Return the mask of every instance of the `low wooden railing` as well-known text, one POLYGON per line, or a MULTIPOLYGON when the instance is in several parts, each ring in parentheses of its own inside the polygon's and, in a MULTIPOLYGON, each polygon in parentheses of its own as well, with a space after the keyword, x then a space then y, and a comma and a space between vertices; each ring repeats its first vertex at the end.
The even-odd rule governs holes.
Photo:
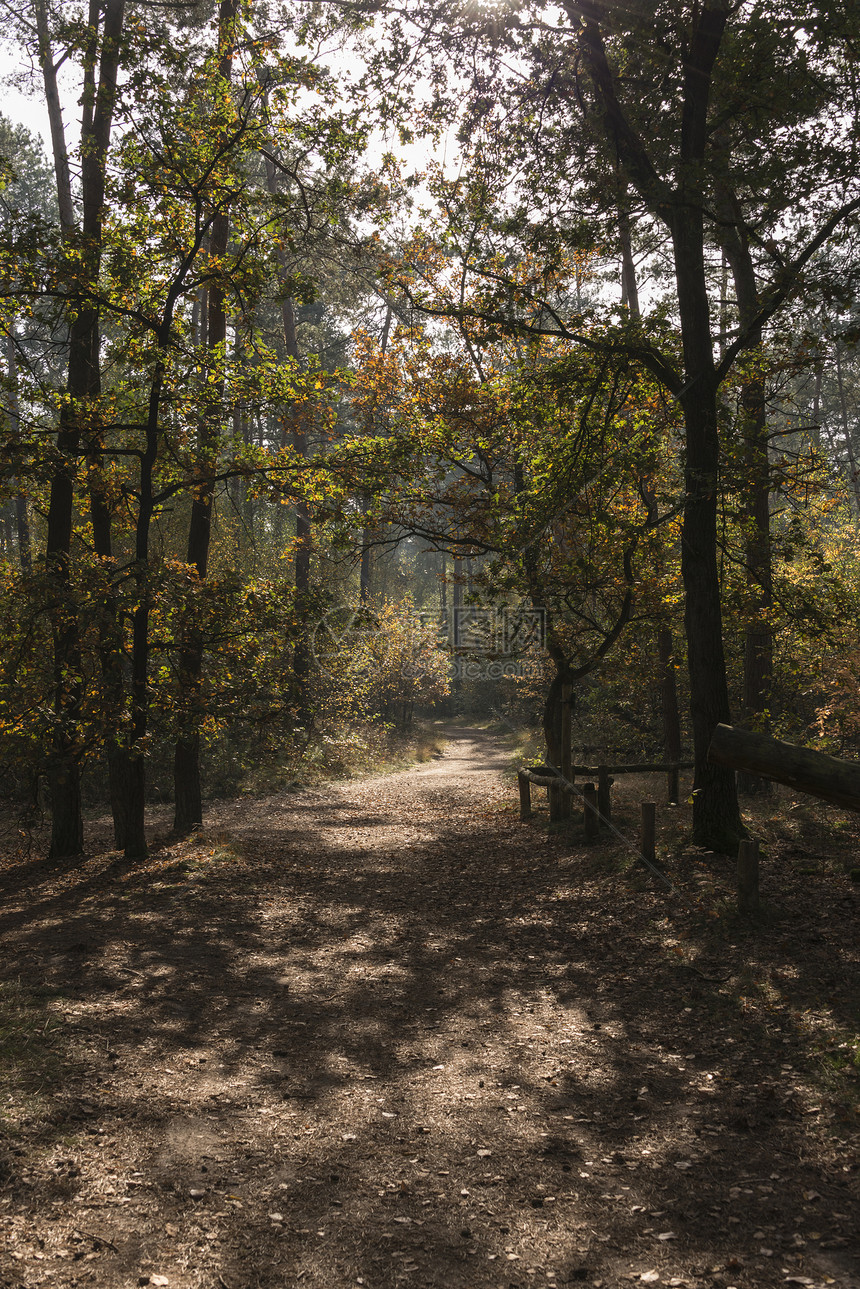
POLYGON ((715 729, 708 753, 709 763, 763 776, 853 811, 860 811, 860 762, 834 757, 814 750, 777 740, 765 734, 720 724, 715 729))
MULTIPOLYGON (((518 771, 521 819, 531 818, 531 785, 548 789, 550 817, 553 821, 567 816, 561 803, 565 797, 582 795, 587 803, 590 792, 594 792, 597 811, 607 821, 611 819, 611 789, 615 776, 620 774, 665 772, 667 776, 667 794, 669 804, 677 804, 679 797, 679 776, 681 770, 694 768, 693 761, 653 763, 625 763, 614 765, 587 766, 571 764, 568 774, 561 774, 548 766, 526 767, 518 771), (581 788, 575 788, 573 781, 578 776, 598 781, 583 784, 581 788)), ((589 812, 586 808, 586 831, 589 812)))

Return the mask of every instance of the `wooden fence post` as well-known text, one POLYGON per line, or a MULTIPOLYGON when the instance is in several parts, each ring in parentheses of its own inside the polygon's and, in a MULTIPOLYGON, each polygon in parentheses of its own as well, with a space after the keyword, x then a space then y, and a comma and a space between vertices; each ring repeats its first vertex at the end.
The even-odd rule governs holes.
POLYGON ((521 820, 526 820, 532 818, 531 795, 531 786, 528 775, 525 771, 520 770, 517 775, 518 779, 520 806, 520 816, 521 820))
POLYGON ((752 840, 742 840, 739 845, 737 867, 737 880, 738 910, 744 914, 755 915, 760 911, 759 892, 759 842, 752 840))
POLYGON ((605 820, 611 820, 611 787, 614 781, 610 776, 606 766, 601 764, 598 768, 598 809, 605 820))
POLYGON ((599 820, 597 812, 598 805, 596 789, 594 783, 587 783, 583 785, 584 809, 584 820, 585 838, 587 842, 597 841, 599 835, 599 820))
POLYGON ((549 818, 550 822, 558 822, 564 817, 562 814, 563 804, 562 802, 563 794, 560 787, 555 784, 548 787, 549 818))
POLYGON ((656 804, 652 802, 641 802, 641 854, 652 864, 656 864, 656 804))

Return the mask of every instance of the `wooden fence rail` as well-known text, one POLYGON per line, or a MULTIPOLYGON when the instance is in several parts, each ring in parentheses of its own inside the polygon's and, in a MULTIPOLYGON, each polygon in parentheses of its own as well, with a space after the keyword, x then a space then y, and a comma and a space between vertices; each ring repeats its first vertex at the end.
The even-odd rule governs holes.
POLYGON ((774 739, 767 735, 721 724, 715 728, 707 757, 711 763, 764 776, 793 788, 854 811, 860 811, 860 763, 835 757, 774 739))
POLYGON ((635 763, 601 766, 588 766, 572 765, 572 775, 597 776, 601 767, 612 774, 640 773, 653 772, 669 772, 673 770, 691 769, 696 764, 692 761, 680 761, 676 762, 646 763, 635 763))
POLYGON ((549 796, 550 820, 555 821, 570 817, 570 797, 585 797, 585 814, 588 834, 592 829, 588 820, 593 819, 595 827, 600 823, 594 809, 608 822, 611 818, 611 787, 617 774, 664 772, 668 774, 668 798, 670 805, 678 802, 678 776, 680 770, 693 768, 693 761, 587 766, 571 764, 566 772, 560 773, 550 766, 525 767, 518 771, 518 780, 521 820, 532 817, 531 786, 546 788, 549 796), (594 783, 587 783, 578 788, 573 783, 575 776, 587 776, 598 781, 596 789, 594 783), (595 794, 592 800, 590 790, 595 794))

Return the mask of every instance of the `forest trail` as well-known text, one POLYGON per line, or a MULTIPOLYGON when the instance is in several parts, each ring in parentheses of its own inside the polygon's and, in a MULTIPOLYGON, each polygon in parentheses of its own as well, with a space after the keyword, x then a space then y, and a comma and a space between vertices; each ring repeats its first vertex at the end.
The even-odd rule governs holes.
POLYGON ((27 1060, 39 1077, 3 1071, 5 1145, 0 1149, 0 1284, 193 1289, 394 1288, 521 1289, 528 1285, 649 1283, 746 1289, 792 1284, 857 1286, 857 1119, 841 1086, 824 1082, 816 1033, 857 1019, 856 895, 846 883, 838 902, 811 910, 807 889, 787 892, 780 923, 754 937, 676 905, 637 870, 621 871, 611 852, 518 820, 505 746, 483 731, 451 727, 443 756, 403 772, 256 800, 216 803, 205 834, 188 842, 160 842, 147 866, 130 869, 104 853, 67 875, 20 863, 6 866, 0 933, 4 989, 46 1022, 28 1041, 27 1060))

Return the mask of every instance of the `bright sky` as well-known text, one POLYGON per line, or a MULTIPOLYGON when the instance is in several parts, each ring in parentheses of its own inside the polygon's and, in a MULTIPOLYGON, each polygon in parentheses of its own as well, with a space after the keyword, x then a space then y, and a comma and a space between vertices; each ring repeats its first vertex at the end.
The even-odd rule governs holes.
MULTIPOLYGON (((50 127, 41 86, 41 76, 37 73, 33 81, 34 94, 26 94, 9 82, 29 66, 29 61, 19 48, 0 35, 0 112, 15 123, 23 125, 33 133, 41 137, 46 154, 51 155, 50 127)), ((423 141, 406 147, 392 138, 384 139, 381 132, 376 131, 370 149, 370 156, 381 156, 383 151, 390 149, 406 162, 408 168, 424 168, 429 158, 427 145, 423 141)), ((64 77, 62 68, 58 76, 67 125, 76 114, 75 101, 80 90, 72 73, 64 77)), ((447 140, 439 154, 449 161, 458 154, 454 140, 447 140)), ((330 55, 322 61, 330 63, 337 60, 337 55, 330 55)), ((72 142, 77 136, 77 131, 73 129, 69 137, 72 142)))
POLYGON ((19 91, 8 84, 7 76, 14 66, 14 61, 8 46, 0 46, 0 100, 2 113, 13 122, 23 125, 32 132, 41 136, 47 150, 48 146, 49 130, 47 115, 44 104, 39 97, 26 97, 19 91))
MULTIPOLYGON (((30 95, 23 93, 9 82, 12 77, 29 67, 29 61, 19 48, 0 36, 0 112, 15 123, 23 125, 33 133, 41 137, 47 156, 51 153, 49 121, 41 88, 41 76, 34 80, 34 93, 30 95)), ((63 75, 61 70, 59 77, 61 92, 63 88, 63 75)), ((71 103, 74 104, 75 91, 71 90, 71 103)), ((67 99, 65 106, 68 120, 69 104, 67 99)))

